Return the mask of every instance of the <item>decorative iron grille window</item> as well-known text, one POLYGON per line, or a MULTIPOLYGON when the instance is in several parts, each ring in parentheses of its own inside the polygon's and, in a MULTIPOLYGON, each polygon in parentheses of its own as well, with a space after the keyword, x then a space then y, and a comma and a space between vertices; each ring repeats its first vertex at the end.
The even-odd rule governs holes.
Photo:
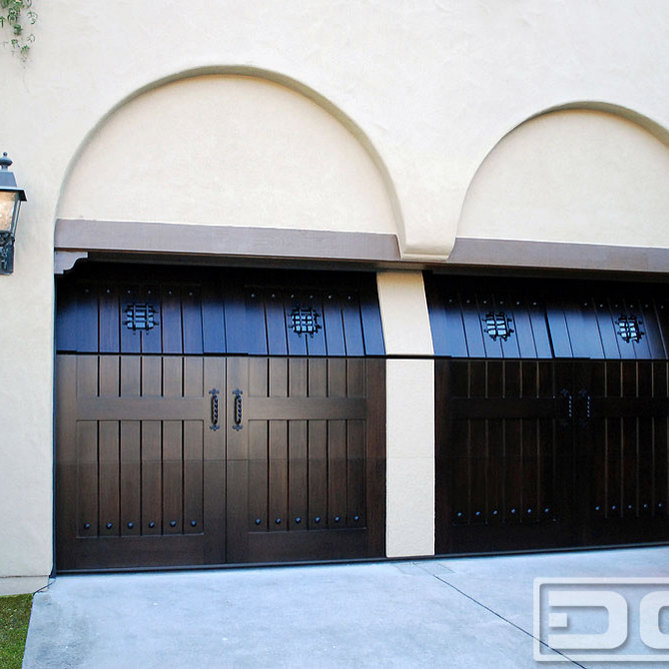
POLYGON ((292 310, 290 317, 291 321, 290 326, 295 333, 299 336, 303 334, 312 337, 320 330, 322 326, 318 321, 320 315, 311 307, 297 307, 292 310))
POLYGON ((147 332, 155 326, 156 322, 154 317, 155 312, 152 306, 147 304, 131 304, 126 307, 125 312, 126 319, 125 324, 127 328, 133 331, 143 331, 147 332))
POLYGON ((494 340, 501 339, 506 341, 513 332, 511 319, 502 312, 494 313, 491 312, 486 314, 483 320, 485 332, 494 340))
POLYGON ((639 325, 641 322, 636 316, 620 315, 617 322, 618 328, 618 333, 625 342, 629 343, 633 341, 635 342, 639 342, 644 334, 640 329, 639 325))

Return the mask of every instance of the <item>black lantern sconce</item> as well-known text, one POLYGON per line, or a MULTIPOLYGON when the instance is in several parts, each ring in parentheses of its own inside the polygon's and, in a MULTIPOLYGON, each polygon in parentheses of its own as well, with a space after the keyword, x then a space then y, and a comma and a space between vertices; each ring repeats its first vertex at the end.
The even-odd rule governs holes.
POLYGON ((25 192, 17 186, 13 172, 9 171, 8 167, 12 165, 12 160, 8 158, 6 151, 0 158, 0 274, 12 274, 14 264, 14 250, 15 234, 19 216, 20 203, 26 200, 25 192))

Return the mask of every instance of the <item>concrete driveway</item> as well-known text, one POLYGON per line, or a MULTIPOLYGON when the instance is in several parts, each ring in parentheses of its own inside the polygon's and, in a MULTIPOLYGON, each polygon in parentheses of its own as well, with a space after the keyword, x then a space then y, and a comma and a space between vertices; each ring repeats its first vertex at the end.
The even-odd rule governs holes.
MULTIPOLYGON (((669 576, 669 546, 635 549, 341 565, 73 576, 60 576, 44 591, 35 596, 24 663, 26 669, 120 668, 313 667, 378 667, 513 668, 549 666, 625 667, 654 666, 640 660, 626 663, 587 661, 573 662, 544 645, 538 648, 543 656, 551 655, 560 662, 536 662, 533 656, 533 582, 536 577, 639 577, 660 578, 669 576)), ((580 632, 601 633, 607 630, 605 609, 572 610, 580 632)), ((646 648, 635 631, 635 593, 622 592, 629 603, 629 640, 614 653, 662 653, 646 648)), ((658 617, 658 632, 667 634, 669 618, 658 617)), ((630 586, 645 594, 652 585, 630 586)), ((546 638, 546 620, 542 617, 542 638, 546 638)), ((606 588, 616 590, 627 586, 611 585, 606 588)), ((562 632, 557 621, 552 631, 562 632)))

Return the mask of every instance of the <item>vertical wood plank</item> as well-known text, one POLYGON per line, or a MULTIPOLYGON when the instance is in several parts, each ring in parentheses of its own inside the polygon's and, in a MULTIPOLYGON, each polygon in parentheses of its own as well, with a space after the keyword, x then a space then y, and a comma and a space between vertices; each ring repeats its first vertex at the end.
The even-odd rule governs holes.
POLYGON ((283 303, 279 292, 270 292, 265 301, 265 312, 267 332, 268 352, 269 355, 287 355, 288 351, 287 344, 286 320, 283 303))
MULTIPOLYGON (((77 421, 76 426, 76 437, 77 467, 76 494, 77 511, 76 528, 76 534, 80 537, 94 537, 98 535, 98 433, 96 421, 77 421)), ((63 490, 60 494, 67 495, 72 495, 72 490, 67 491, 63 490)))
POLYGON ((283 531, 289 528, 287 515, 288 511, 288 446, 287 439, 288 425, 286 420, 270 420, 269 425, 269 531, 283 531))
POLYGON ((140 449, 140 422, 125 420, 120 422, 120 491, 121 513, 121 536, 139 535, 141 531, 140 493, 141 476, 140 471, 141 462, 140 449))
MULTIPOLYGON (((288 422, 288 503, 289 507, 288 530, 306 530, 308 526, 308 459, 307 433, 308 421, 294 420, 288 422)), ((305 391, 306 389, 306 374, 305 376, 305 391)))
POLYGON ((346 395, 350 398, 365 398, 365 363, 364 359, 348 359, 346 362, 346 368, 347 390, 346 395))
POLYGON ((80 396, 99 394, 100 397, 118 397, 121 391, 120 378, 120 356, 114 355, 99 356, 99 360, 94 358, 81 358, 79 367, 88 379, 96 378, 99 373, 99 379, 97 383, 97 389, 90 386, 86 390, 81 386, 78 391, 80 396), (88 368, 91 368, 91 375, 94 364, 98 369, 95 376, 89 376, 88 368))
POLYGON ((162 376, 163 362, 161 357, 155 356, 142 356, 141 361, 141 374, 142 384, 141 393, 143 397, 158 397, 162 395, 162 376))
POLYGON ((249 452, 248 463, 248 495, 249 531, 265 531, 269 530, 268 499, 269 480, 268 475, 269 466, 268 457, 268 421, 262 420, 249 420, 248 425, 249 452))
POLYGON ((165 286, 162 291, 162 336, 163 352, 167 354, 183 354, 183 333, 180 288, 176 286, 165 286))
POLYGON ((183 371, 184 397, 203 397, 208 393, 204 387, 204 359, 201 357, 192 357, 190 356, 183 359, 183 371))
POLYGON ((288 361, 288 396, 295 398, 306 398, 308 391, 308 360, 305 358, 293 358, 288 361))
POLYGON ((329 500, 328 504, 330 512, 327 520, 329 528, 338 528, 344 526, 346 515, 346 506, 347 498, 346 477, 347 471, 346 460, 347 433, 345 420, 329 420, 328 425, 328 486, 329 500))
POLYGON ((365 421, 349 420, 347 424, 347 510, 346 523, 348 527, 364 527, 366 520, 365 499, 366 495, 365 484, 365 421))
POLYGON ((160 421, 141 421, 141 502, 142 534, 161 534, 162 524, 162 426, 160 421))
POLYGON ((269 360, 269 396, 274 397, 288 397, 288 360, 280 358, 273 358, 269 360))
POLYGON ((365 354, 361 317, 357 296, 351 292, 342 297, 342 318, 344 330, 344 338, 347 356, 364 356, 365 354))
POLYGON ((203 343, 202 307, 199 286, 190 285, 183 288, 182 295, 182 314, 183 336, 183 353, 193 355, 202 355, 204 350, 203 343))
POLYGON ((203 531, 203 462, 204 438, 203 431, 204 425, 202 421, 192 420, 186 420, 183 426, 183 480, 184 490, 183 494, 184 506, 184 534, 193 533, 197 534, 203 531))
POLYGON ((328 356, 345 356, 345 346, 342 313, 335 295, 333 294, 326 294, 323 305, 323 326, 325 337, 328 356))
POLYGON ((183 444, 182 440, 183 434, 183 422, 176 420, 171 421, 163 421, 163 470, 162 474, 163 484, 163 534, 174 534, 181 533, 183 529, 182 511, 183 507, 183 444))
POLYGON ((308 425, 308 481, 309 529, 325 529, 328 512, 327 450, 327 422, 323 420, 309 420, 308 425))
POLYGON ((97 353, 99 350, 99 315, 97 294, 93 286, 89 285, 84 285, 79 288, 75 318, 76 320, 76 338, 77 342, 76 351, 83 353, 97 353))
POLYGON ((119 425, 118 421, 99 421, 99 530, 100 536, 118 536, 120 532, 120 503, 119 494, 120 478, 119 425))
POLYGON ((121 324, 118 291, 116 287, 111 285, 105 286, 103 285, 100 290, 99 309, 99 348, 101 353, 120 353, 120 328, 121 324))
POLYGON ((140 397, 141 393, 141 357, 137 356, 121 356, 121 361, 120 372, 121 376, 120 383, 122 397, 140 397))
POLYGON ((320 397, 322 398, 327 396, 327 360, 320 358, 312 359, 308 359, 308 393, 309 397, 320 397))

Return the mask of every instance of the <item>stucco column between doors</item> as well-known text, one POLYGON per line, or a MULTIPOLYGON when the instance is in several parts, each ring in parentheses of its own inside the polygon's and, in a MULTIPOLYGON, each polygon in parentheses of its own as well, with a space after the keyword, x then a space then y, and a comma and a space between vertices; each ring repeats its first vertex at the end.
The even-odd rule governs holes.
POLYGON ((434 555, 435 471, 434 444, 434 361, 420 356, 433 356, 433 349, 422 272, 389 272, 377 273, 378 293, 387 355, 392 356, 386 362, 386 396, 387 406, 386 485, 387 518, 386 523, 386 551, 388 557, 434 555))

